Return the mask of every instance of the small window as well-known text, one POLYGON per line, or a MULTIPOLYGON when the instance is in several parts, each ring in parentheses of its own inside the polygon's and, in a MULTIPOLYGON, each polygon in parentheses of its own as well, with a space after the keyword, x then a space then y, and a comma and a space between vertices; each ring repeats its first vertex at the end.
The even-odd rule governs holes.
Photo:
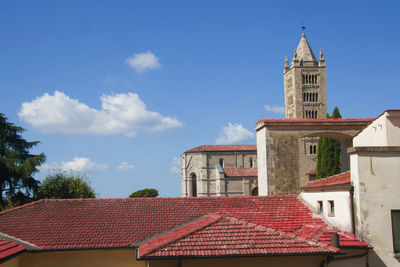
POLYGON ((253 159, 251 158, 250 157, 249 162, 250 168, 253 168, 253 159))
POLYGON ((256 188, 253 188, 251 192, 251 196, 258 196, 258 187, 254 187, 256 188))
POLYGON ((223 167, 224 167, 224 161, 225 160, 221 159, 219 161, 220 166, 223 167))
POLYGON ((334 202, 333 200, 329 200, 328 202, 329 208, 329 214, 327 215, 331 216, 335 216, 335 209, 334 202))
POLYGON ((391 213, 392 224, 393 240, 393 244, 395 254, 400 252, 400 210, 392 210, 391 213))
POLYGON ((193 197, 197 197, 197 179, 196 174, 192 173, 191 178, 192 188, 192 192, 191 196, 193 197))
POLYGON ((317 212, 320 214, 323 214, 323 201, 318 201, 318 207, 316 208, 318 208, 317 212))

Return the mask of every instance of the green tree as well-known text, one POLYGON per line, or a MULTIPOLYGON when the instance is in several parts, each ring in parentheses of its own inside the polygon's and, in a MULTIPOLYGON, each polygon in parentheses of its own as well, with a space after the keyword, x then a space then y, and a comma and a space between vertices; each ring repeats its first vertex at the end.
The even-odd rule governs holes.
POLYGON ((139 197, 157 197, 159 194, 158 190, 154 189, 142 189, 144 190, 139 190, 134 192, 129 196, 130 198, 139 197))
POLYGON ((55 173, 47 175, 41 185, 38 191, 38 198, 68 199, 75 198, 95 198, 96 194, 94 190, 90 185, 90 182, 85 175, 75 175, 71 173, 66 173, 65 171, 57 170, 56 169, 55 173))
MULTIPOLYGON (((317 151, 317 164, 316 173, 317 179, 319 179, 333 175, 341 172, 340 142, 329 138, 320 137, 319 139, 317 151)), ((327 114, 327 118, 341 118, 341 115, 339 111, 338 107, 335 107, 332 113, 332 117, 327 114)))
POLYGON ((40 183, 31 176, 38 171, 38 167, 45 162, 45 155, 42 153, 38 155, 31 154, 29 150, 38 144, 38 141, 33 142, 29 142, 22 138, 21 133, 25 131, 23 128, 16 126, 12 123, 8 122, 6 117, 0 113, 0 205, 3 209, 6 206, 13 206, 29 202, 36 193, 40 183))

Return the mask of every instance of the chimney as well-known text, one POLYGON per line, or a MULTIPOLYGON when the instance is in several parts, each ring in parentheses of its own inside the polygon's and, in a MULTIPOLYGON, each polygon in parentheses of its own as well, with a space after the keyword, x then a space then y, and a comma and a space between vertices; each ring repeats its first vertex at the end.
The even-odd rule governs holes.
POLYGON ((339 246, 339 236, 336 231, 332 231, 331 240, 331 244, 334 248, 335 247, 339 248, 340 244, 339 246))

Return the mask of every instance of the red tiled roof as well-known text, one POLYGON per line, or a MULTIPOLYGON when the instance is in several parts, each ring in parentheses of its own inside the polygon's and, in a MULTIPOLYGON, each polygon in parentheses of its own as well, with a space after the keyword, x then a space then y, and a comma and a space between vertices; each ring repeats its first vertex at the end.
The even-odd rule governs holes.
POLYGON ((315 175, 316 173, 316 169, 314 169, 309 171, 305 174, 308 175, 315 175))
POLYGON ((308 183, 308 184, 301 187, 303 189, 319 188, 334 187, 341 186, 350 185, 350 171, 332 176, 318 180, 315 180, 308 183))
POLYGON ((6 260, 6 259, 16 255, 16 254, 20 253, 25 250, 25 247, 13 242, 4 240, 5 239, 0 239, 0 261, 2 261, 6 260))
POLYGON ((194 232, 197 230, 207 226, 215 222, 222 217, 219 215, 207 215, 200 218, 197 218, 189 223, 175 229, 164 234, 158 236, 152 239, 145 243, 139 245, 138 247, 141 255, 145 255, 162 246, 166 245, 194 232))
POLYGON ((376 119, 377 118, 330 118, 310 119, 301 118, 297 119, 259 119, 258 122, 269 123, 320 123, 368 123, 376 119))
POLYGON ((255 151, 257 150, 257 146, 255 145, 202 145, 185 151, 185 153, 190 152, 205 152, 224 151, 255 151))
POLYGON ((224 173, 225 171, 226 176, 231 177, 254 177, 258 176, 258 169, 256 168, 224 168, 224 173))
POLYGON ((250 255, 269 255, 306 254, 334 254, 341 250, 334 247, 309 240, 303 239, 292 234, 284 233, 246 222, 241 221, 234 218, 224 217, 215 218, 214 222, 186 236, 177 238, 168 243, 150 251, 148 250, 144 251, 139 246, 139 258, 144 259, 166 257, 200 257, 250 255))
MULTIPOLYGON (((175 227, 191 221, 197 217, 215 213, 221 216, 234 218, 263 227, 288 234, 294 233, 306 225, 315 225, 322 228, 314 237, 316 242, 320 242, 320 234, 335 229, 327 225, 320 217, 313 217, 312 212, 296 195, 275 196, 242 197, 156 198, 100 199, 42 200, 0 213, 0 232, 27 242, 45 250, 66 249, 101 248, 108 248, 129 247, 133 244, 156 234, 170 230, 175 227)), ((362 242, 357 239, 343 236, 343 241, 353 242, 356 246, 362 246, 362 242)))

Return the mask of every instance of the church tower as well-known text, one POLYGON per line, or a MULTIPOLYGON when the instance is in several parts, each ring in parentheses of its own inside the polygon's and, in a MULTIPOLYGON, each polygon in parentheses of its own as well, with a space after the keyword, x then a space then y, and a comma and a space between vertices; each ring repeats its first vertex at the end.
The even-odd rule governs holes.
POLYGON ((301 38, 290 65, 289 67, 287 56, 285 59, 284 72, 285 115, 286 119, 295 118, 325 118, 327 113, 326 86, 326 66, 322 51, 320 49, 320 57, 318 62, 309 44, 303 31, 301 38))

